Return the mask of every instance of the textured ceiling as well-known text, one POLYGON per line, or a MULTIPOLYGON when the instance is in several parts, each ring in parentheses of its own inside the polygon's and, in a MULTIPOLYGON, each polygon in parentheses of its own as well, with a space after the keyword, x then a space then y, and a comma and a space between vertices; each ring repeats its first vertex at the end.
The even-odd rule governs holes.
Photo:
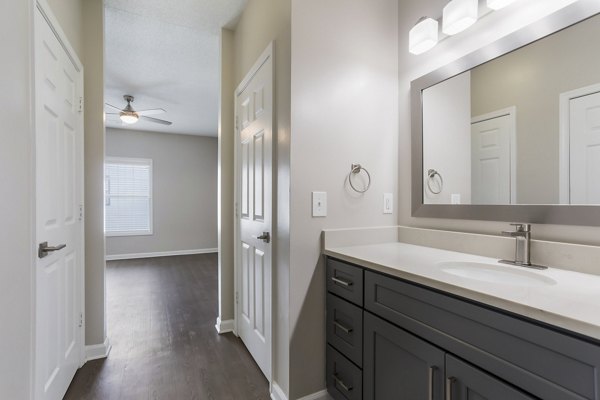
POLYGON ((122 97, 126 93, 135 96, 134 109, 163 108, 167 113, 151 116, 174 122, 170 127, 144 121, 124 126, 117 117, 107 116, 106 125, 110 127, 212 136, 217 136, 219 84, 219 38, 220 28, 227 25, 239 15, 247 0, 105 0, 105 101, 121 108, 126 105, 122 97))

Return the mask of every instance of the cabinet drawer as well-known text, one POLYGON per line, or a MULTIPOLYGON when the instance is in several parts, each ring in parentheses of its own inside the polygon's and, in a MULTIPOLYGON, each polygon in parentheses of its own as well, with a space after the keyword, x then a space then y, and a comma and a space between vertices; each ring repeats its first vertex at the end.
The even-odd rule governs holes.
POLYGON ((334 259, 328 258, 327 261, 327 290, 359 306, 363 306, 363 270, 360 268, 334 259))
POLYGON ((332 346, 327 346, 327 360, 326 371, 327 375, 326 380, 328 393, 336 400, 362 400, 362 373, 360 369, 338 352, 332 346))
POLYGON ((365 308, 377 315, 474 364, 540 398, 547 400, 576 400, 587 399, 600 400, 600 346, 519 318, 467 301, 397 279, 368 271, 365 274, 365 308))
POLYGON ((362 367, 363 320, 363 310, 360 308, 328 292, 327 297, 327 341, 340 352, 356 364, 362 367))

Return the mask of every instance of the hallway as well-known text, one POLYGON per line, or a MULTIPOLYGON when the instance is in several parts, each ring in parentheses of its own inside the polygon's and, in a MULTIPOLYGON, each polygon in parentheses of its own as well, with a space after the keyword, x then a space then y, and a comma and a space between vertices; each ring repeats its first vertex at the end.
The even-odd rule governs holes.
POLYGON ((107 262, 106 270, 108 334, 113 348, 107 359, 91 361, 78 371, 65 397, 72 400, 91 399, 103 400, 124 399, 213 399, 217 400, 236 399, 269 399, 268 383, 240 340, 232 334, 218 335, 214 326, 217 313, 217 254, 205 254, 107 262))

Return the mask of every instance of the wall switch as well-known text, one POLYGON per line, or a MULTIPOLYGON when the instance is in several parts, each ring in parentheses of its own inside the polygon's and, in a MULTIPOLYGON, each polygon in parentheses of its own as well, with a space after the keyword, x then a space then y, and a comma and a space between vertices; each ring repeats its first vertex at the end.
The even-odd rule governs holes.
POLYGON ((392 214, 393 212, 393 194, 391 193, 384 193, 383 198, 383 213, 386 214, 392 214))
POLYGON ((451 194, 451 204, 461 204, 461 195, 459 194, 451 194))
POLYGON ((323 217, 327 216, 327 192, 312 192, 312 217, 323 217))

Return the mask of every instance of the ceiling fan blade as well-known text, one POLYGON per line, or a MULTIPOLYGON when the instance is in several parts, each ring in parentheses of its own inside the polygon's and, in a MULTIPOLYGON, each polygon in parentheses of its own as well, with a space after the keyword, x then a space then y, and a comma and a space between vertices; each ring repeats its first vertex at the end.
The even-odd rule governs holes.
POLYGON ((107 115, 114 116, 112 115, 118 116, 121 114, 119 113, 112 113, 108 112, 104 114, 107 115))
POLYGON ((123 110, 120 108, 107 103, 104 104, 109 107, 119 111, 119 112, 123 110))
POLYGON ((158 109, 151 109, 136 111, 138 115, 142 116, 151 115, 161 114, 166 112, 165 110, 161 108, 156 108, 158 109))
POLYGON ((164 120, 154 118, 145 116, 141 115, 143 116, 140 116, 140 119, 160 124, 167 125, 171 125, 172 123, 172 122, 164 120))

